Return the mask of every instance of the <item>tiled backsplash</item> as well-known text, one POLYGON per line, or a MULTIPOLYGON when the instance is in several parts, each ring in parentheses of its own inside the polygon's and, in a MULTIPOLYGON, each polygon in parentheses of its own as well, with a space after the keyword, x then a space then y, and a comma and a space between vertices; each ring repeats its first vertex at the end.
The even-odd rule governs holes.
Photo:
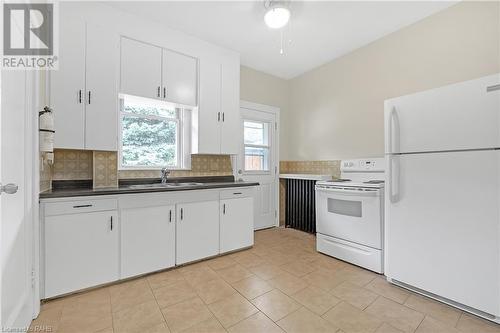
POLYGON ((295 173, 318 174, 326 174, 331 175, 335 178, 340 178, 340 160, 332 160, 330 161, 280 161, 280 173, 295 173))
MULTIPOLYGON (((331 175, 335 178, 340 178, 340 160, 332 160, 330 161, 280 161, 280 173, 283 174, 287 173, 312 174, 324 174, 331 175)), ((280 214, 280 226, 285 224, 285 208, 286 203, 285 190, 285 184, 284 180, 280 180, 280 200, 279 204, 280 214)))
POLYGON ((118 179, 117 156, 117 152, 95 151, 93 153, 93 188, 114 187, 118 186, 118 179))
MULTIPOLYGON (((191 170, 173 170, 170 175, 170 177, 186 177, 209 176, 229 176, 233 174, 232 171, 231 160, 229 155, 191 155, 191 170)), ((153 178, 160 177, 160 170, 120 170, 118 173, 120 179, 141 178, 153 178)))
POLYGON ((92 151, 76 150, 59 149, 54 151, 53 180, 66 180, 70 179, 73 180, 92 179, 93 161, 93 155, 92 151))
MULTIPOLYGON (((92 179, 94 188, 111 187, 116 187, 118 184, 118 179, 143 178, 160 178, 160 170, 118 170, 117 165, 117 152, 56 149, 54 152, 54 163, 52 167, 45 163, 40 167, 40 190, 43 191, 50 189, 52 180, 75 180, 92 179)), ((191 155, 191 170, 172 170, 170 177, 224 176, 232 176, 232 171, 231 160, 229 155, 191 155)))

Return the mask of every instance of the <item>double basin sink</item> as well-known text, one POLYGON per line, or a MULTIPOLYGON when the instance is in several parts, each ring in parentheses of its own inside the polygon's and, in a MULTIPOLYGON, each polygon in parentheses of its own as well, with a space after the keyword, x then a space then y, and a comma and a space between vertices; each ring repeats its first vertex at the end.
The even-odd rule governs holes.
POLYGON ((129 188, 137 188, 135 189, 144 188, 166 188, 187 187, 191 187, 200 186, 204 185, 204 183, 192 182, 179 182, 177 183, 159 183, 145 184, 129 185, 129 188))

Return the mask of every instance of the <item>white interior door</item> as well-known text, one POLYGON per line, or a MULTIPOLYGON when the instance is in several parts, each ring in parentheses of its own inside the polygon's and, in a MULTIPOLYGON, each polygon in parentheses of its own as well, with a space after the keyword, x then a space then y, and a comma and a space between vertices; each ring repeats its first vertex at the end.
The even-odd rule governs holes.
POLYGON ((241 119, 244 136, 241 146, 241 152, 238 159, 238 178, 247 181, 254 181, 260 183, 255 192, 255 197, 254 204, 255 214, 254 229, 261 229, 276 226, 278 225, 277 199, 278 191, 278 177, 277 173, 278 155, 277 140, 278 136, 277 123, 277 113, 275 108, 260 106, 253 107, 250 105, 241 108, 241 119))
POLYGON ((34 130, 28 116, 32 114, 30 101, 27 97, 31 92, 30 86, 32 82, 25 71, 1 71, 1 101, 0 140, 1 144, 0 157, 0 180, 2 187, 0 198, 0 229, 1 289, 0 296, 1 302, 0 325, 3 329, 27 327, 33 316, 33 292, 31 284, 32 256, 32 216, 31 201, 33 189, 31 187, 32 165, 33 161, 26 160, 32 150, 32 134, 34 130))

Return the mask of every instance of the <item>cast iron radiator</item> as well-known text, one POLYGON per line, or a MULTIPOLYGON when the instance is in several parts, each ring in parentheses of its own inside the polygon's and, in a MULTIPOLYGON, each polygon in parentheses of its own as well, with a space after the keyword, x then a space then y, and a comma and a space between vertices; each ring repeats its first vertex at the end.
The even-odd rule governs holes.
POLYGON ((311 233, 316 233, 315 195, 315 186, 316 180, 294 179, 286 179, 285 183, 286 187, 286 199, 285 222, 285 226, 311 233))

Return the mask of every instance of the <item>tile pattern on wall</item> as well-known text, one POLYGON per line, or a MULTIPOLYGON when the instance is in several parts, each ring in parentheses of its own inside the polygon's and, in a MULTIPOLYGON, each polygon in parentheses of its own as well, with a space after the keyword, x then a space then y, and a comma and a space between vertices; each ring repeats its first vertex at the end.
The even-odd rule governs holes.
POLYGON ((93 159, 94 163, 93 168, 93 188, 117 187, 118 185, 117 153, 118 152, 98 151, 93 151, 93 159))
MULTIPOLYGON (((335 178, 340 178, 340 160, 331 160, 329 161, 280 161, 280 173, 283 174, 289 173, 308 174, 324 174, 331 175, 335 178)), ((279 204, 280 212, 280 225, 285 225, 285 209, 286 205, 285 196, 285 181, 280 179, 280 200, 279 204)))
POLYGON ((294 173, 317 174, 326 174, 331 175, 335 178, 340 178, 340 160, 330 160, 328 161, 280 161, 280 173, 294 173))
MULTIPOLYGON (((196 155, 191 155, 191 170, 172 170, 170 177, 187 177, 210 176, 228 176, 232 175, 232 169, 230 155, 196 155)), ((118 173, 120 179, 141 178, 160 178, 160 170, 120 170, 118 173)))
POLYGON ((54 153, 53 180, 72 180, 93 179, 93 151, 57 149, 53 151, 54 153))

